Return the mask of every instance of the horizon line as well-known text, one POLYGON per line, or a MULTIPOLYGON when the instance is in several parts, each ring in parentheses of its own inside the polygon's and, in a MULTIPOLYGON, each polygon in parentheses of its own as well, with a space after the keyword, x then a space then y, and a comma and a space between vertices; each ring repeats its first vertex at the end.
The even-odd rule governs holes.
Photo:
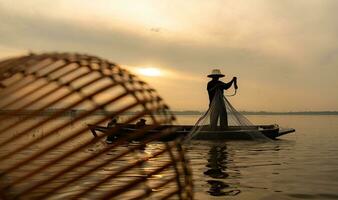
MULTIPOLYGON (((338 115, 338 110, 331 111, 325 110, 321 110, 323 111, 237 111, 240 113, 246 115, 338 115)), ((31 109, 27 110, 5 109, 0 109, 0 114, 1 114, 23 115, 28 114, 28 115, 38 110, 31 109)), ((64 110, 64 114, 78 114, 79 112, 83 112, 87 110, 85 109, 79 109, 65 110, 61 108, 51 108, 49 109, 44 110, 39 114, 48 114, 62 110, 64 110)), ((206 113, 204 112, 206 111, 190 110, 173 110, 169 111, 176 115, 198 115, 206 113)), ((110 110, 99 110, 92 114, 96 115, 99 114, 99 115, 104 114, 111 112, 115 112, 113 110, 109 111, 110 110)), ((131 111, 129 112, 125 114, 133 114, 140 111, 131 111)))

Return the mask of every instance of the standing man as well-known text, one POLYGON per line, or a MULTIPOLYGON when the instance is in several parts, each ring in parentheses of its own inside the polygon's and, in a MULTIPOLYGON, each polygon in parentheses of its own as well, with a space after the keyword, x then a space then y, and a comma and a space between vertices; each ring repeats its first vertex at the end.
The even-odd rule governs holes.
POLYGON ((219 69, 213 69, 211 74, 208 75, 209 78, 212 78, 212 80, 208 82, 207 88, 209 97, 209 103, 210 121, 210 125, 212 130, 217 130, 218 118, 220 119, 220 124, 221 130, 228 128, 228 123, 226 107, 224 101, 224 96, 223 91, 229 89, 234 83, 234 87, 237 91, 237 79, 235 76, 230 82, 226 83, 225 83, 219 80, 219 78, 224 77, 224 76, 219 69))

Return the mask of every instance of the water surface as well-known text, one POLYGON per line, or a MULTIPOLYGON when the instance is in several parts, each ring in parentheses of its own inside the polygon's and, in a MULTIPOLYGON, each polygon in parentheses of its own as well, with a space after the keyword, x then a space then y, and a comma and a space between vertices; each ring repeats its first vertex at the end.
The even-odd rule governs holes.
MULTIPOLYGON (((194 183, 194 193, 196 199, 250 199, 254 200, 259 199, 338 199, 338 121, 338 116, 300 115, 249 115, 248 118, 255 124, 272 124, 276 123, 284 127, 296 128, 296 132, 282 137, 278 140, 273 140, 265 142, 253 141, 193 141, 185 147, 190 160, 194 183)), ((100 190, 110 190, 119 183, 143 176, 140 171, 148 171, 167 160, 168 156, 152 160, 147 164, 128 173, 120 175, 121 181, 108 183, 87 198, 90 199, 100 195, 100 190)), ((95 179, 106 176, 108 172, 114 171, 117 166, 113 165, 105 167, 85 178, 78 184, 58 194, 58 198, 66 198, 76 193, 91 184, 95 179)), ((136 154, 150 154, 162 146, 153 142, 136 154)), ((198 116, 181 116, 177 117, 180 124, 194 124, 198 116)), ((23 140, 28 140, 43 135, 48 126, 34 131, 23 140)), ((85 156, 107 145, 102 141, 101 145, 92 146, 79 154, 85 156)), ((73 125, 71 129, 84 126, 92 120, 86 119, 73 125)), ((164 172, 161 176, 152 177, 153 181, 169 177, 168 172, 164 172)), ((108 152, 99 159, 109 159, 115 152, 108 152)), ((131 162, 135 155, 123 158, 123 162, 131 162)), ((54 138, 56 139, 66 132, 58 132, 54 138)), ((70 143, 63 151, 71 148, 74 143, 70 143)), ((46 162, 43 157, 36 162, 46 162)), ((142 191, 142 185, 134 191, 142 191)), ((54 125, 59 124, 56 119, 54 125)), ((41 176, 48 176, 47 172, 41 176)), ((63 152, 54 152, 56 155, 63 152)), ((83 169, 90 166, 82 166, 83 169)), ((92 137, 89 131, 88 136, 92 137)), ((47 155, 52 157, 55 155, 47 155)))
MULTIPOLYGON (((213 142, 209 141, 195 141, 187 147, 192 165, 194 177, 196 199, 338 199, 338 124, 338 116, 321 116, 315 115, 311 116, 307 115, 302 116, 284 115, 251 115, 247 117, 255 124, 272 124, 276 123, 282 126, 295 128, 297 132, 282 137, 278 140, 266 142, 248 141, 219 141, 213 142)), ((191 116, 180 116, 180 121, 185 124, 197 117, 191 116)))

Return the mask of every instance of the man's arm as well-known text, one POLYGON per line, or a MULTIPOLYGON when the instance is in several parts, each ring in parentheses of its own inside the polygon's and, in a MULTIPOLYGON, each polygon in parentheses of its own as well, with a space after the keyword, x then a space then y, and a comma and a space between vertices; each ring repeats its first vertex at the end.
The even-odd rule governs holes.
POLYGON ((235 89, 238 89, 236 88, 237 84, 234 83, 237 83, 237 79, 238 78, 234 77, 233 78, 230 82, 226 83, 223 83, 222 88, 223 89, 225 90, 229 89, 232 85, 233 83, 235 85, 235 89))

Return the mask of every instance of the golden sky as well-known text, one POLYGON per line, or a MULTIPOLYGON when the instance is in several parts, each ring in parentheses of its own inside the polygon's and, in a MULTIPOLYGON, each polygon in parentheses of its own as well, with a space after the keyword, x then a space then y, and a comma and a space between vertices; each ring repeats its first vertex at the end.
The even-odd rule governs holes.
POLYGON ((171 0, 120 0, 102 0, 98 1, 86 0, 61 0, 57 1, 39 0, 30 1, 8 0, 0 0, 0 59, 30 51, 39 52, 51 51, 88 53, 106 58, 123 66, 142 77, 160 93, 173 110, 205 110, 208 105, 206 85, 209 80, 206 76, 214 68, 219 68, 227 76, 222 80, 230 81, 233 76, 238 76, 239 93, 230 99, 238 110, 261 111, 338 110, 338 45, 337 41, 338 31, 338 0, 285 0, 281 1, 261 0, 187 0, 183 1, 171 0))

